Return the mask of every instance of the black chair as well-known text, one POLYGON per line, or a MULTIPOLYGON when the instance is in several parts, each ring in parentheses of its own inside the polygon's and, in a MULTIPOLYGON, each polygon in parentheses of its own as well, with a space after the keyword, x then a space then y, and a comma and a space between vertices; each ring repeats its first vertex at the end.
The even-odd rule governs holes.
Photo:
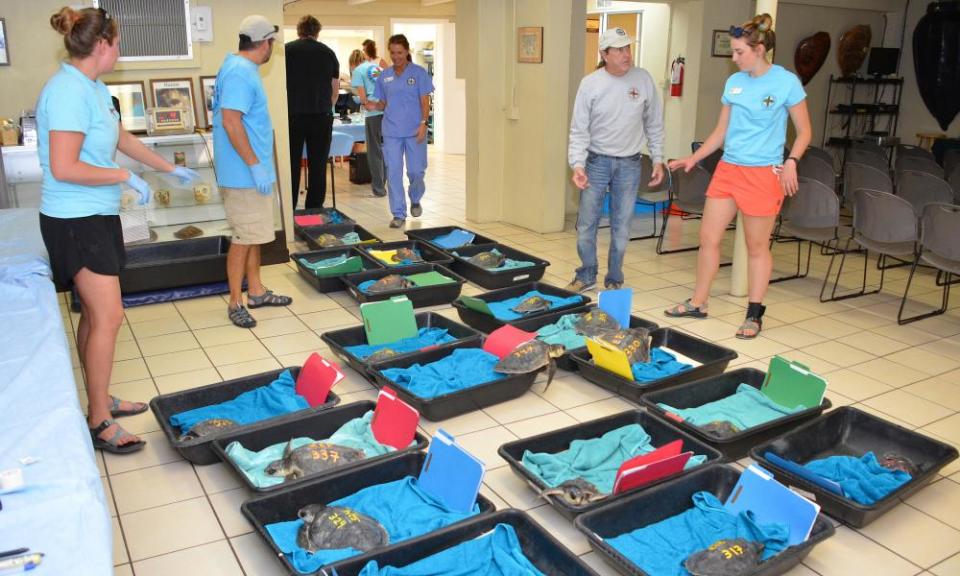
POLYGON ((889 168, 888 161, 884 154, 880 154, 873 150, 854 147, 847 150, 845 161, 846 164, 852 163, 865 164, 886 172, 889 168))
POLYGON ((936 176, 940 178, 944 178, 944 170, 938 165, 934 159, 917 156, 904 156, 897 159, 895 163, 895 174, 898 175, 903 172, 907 171, 922 172, 936 176))
POLYGON ((910 202, 918 216, 923 213, 924 205, 932 203, 942 203, 951 204, 954 199, 953 190, 949 184, 941 178, 931 174, 917 171, 907 170, 899 174, 897 183, 896 194, 910 202))
POLYGON ((883 159, 885 163, 888 161, 888 155, 886 149, 874 143, 868 142, 855 141, 851 143, 851 149, 873 153, 883 159))
POLYGON ((839 244, 841 226, 839 199, 833 189, 818 180, 801 176, 797 193, 793 196, 786 199, 774 237, 777 242, 795 242, 797 247, 796 256, 796 272, 792 275, 771 279, 771 283, 806 277, 809 272, 812 249, 815 244, 831 255, 835 249, 833 244, 839 244), (804 241, 808 243, 805 270, 801 273, 801 248, 804 241))
MULTIPOLYGON (((706 169, 708 173, 712 175, 714 172, 723 155, 723 150, 722 148, 715 151, 699 162, 699 165, 706 169)), ((691 142, 691 148, 692 152, 695 152, 702 146, 703 142, 691 142)))
POLYGON ((686 213, 681 219, 698 219, 702 217, 706 199, 706 192, 710 182, 711 176, 707 169, 697 164, 689 173, 679 170, 673 175, 669 192, 668 204, 661 225, 656 250, 657 254, 665 254, 697 250, 699 246, 695 246, 664 250, 663 243, 667 226, 671 213, 676 210, 686 213))
POLYGON ((896 157, 897 159, 909 156, 927 158, 935 161, 935 158, 931 151, 918 146, 905 144, 898 144, 896 148, 896 157))
POLYGON ((876 167, 864 164, 848 162, 844 168, 843 181, 843 202, 849 207, 853 205, 854 201, 853 195, 856 190, 861 188, 893 193, 894 189, 893 183, 885 169, 877 169, 876 167))
POLYGON ((653 226, 652 231, 649 235, 633 237, 629 240, 641 240, 659 237, 658 228, 658 219, 657 215, 661 206, 669 201, 673 174, 664 166, 664 177, 660 184, 655 187, 651 188, 649 183, 652 176, 653 164, 651 158, 645 154, 641 156, 641 180, 637 195, 637 202, 652 205, 653 219, 653 226))
POLYGON ((924 206, 920 224, 921 229, 919 246, 907 282, 898 313, 898 324, 902 325, 922 319, 943 314, 947 309, 951 285, 960 281, 960 206, 946 203, 932 203, 924 206), (938 309, 906 318, 903 314, 908 295, 917 268, 922 262, 938 270, 936 285, 943 287, 941 305, 938 309))
POLYGON ((944 153, 943 160, 944 174, 949 182, 959 170, 960 172, 960 148, 951 148, 944 153))
POLYGON ((947 182, 951 187, 953 191, 955 204, 960 204, 960 167, 956 168, 948 175, 947 182))
POLYGON ((833 191, 836 187, 836 175, 834 172, 832 163, 825 161, 820 156, 805 154, 800 161, 797 173, 799 177, 806 177, 818 181, 822 183, 833 191))
POLYGON ((829 152, 821 148, 813 146, 809 146, 804 154, 804 158, 809 156, 818 158, 828 163, 832 166, 834 161, 833 155, 829 152))

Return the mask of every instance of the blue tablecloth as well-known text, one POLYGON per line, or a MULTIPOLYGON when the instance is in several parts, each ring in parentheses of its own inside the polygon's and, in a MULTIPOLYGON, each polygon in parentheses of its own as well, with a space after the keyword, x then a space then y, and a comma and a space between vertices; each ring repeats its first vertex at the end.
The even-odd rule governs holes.
POLYGON ((86 423, 78 401, 63 323, 39 230, 37 209, 0 210, 0 326, 22 328, 0 332, 0 470, 23 467, 26 489, 0 496, 0 550, 22 547, 46 554, 41 565, 30 574, 102 575, 112 573, 112 527, 86 423), (28 456, 40 461, 25 467, 19 461, 28 456))
POLYGON ((361 121, 348 124, 342 124, 338 118, 334 120, 333 130, 338 132, 345 133, 351 136, 355 142, 365 142, 366 138, 365 129, 365 123, 361 121))

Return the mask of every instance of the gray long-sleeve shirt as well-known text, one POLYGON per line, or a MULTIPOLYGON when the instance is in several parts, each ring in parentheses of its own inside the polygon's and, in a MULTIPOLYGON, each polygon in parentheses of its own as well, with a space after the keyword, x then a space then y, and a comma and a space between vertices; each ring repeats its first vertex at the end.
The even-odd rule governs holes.
POLYGON ((584 166, 588 151, 609 156, 626 157, 639 153, 645 140, 654 163, 663 162, 663 143, 664 135, 662 106, 654 80, 646 70, 635 66, 622 76, 615 76, 601 68, 588 75, 581 81, 576 97, 570 131, 568 151, 568 161, 571 168, 584 166))

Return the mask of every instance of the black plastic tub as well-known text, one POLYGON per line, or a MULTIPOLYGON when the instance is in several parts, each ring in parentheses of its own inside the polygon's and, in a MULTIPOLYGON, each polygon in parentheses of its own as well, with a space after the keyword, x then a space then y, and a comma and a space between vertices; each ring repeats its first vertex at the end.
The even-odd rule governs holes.
MULTIPOLYGON (((715 494, 721 502, 726 500, 739 478, 741 472, 727 465, 710 465, 664 483, 645 491, 637 492, 577 517, 574 525, 587 536, 592 547, 621 573, 636 576, 649 576, 643 570, 608 544, 606 540, 664 520, 682 513, 692 507, 691 498, 696 492, 705 491, 715 494)), ((757 571, 750 572, 750 576, 773 576, 783 574, 799 564, 816 545, 833 535, 835 531, 833 524, 822 513, 816 520, 809 538, 802 543, 788 548, 763 563, 757 571)))
POLYGON ((935 478, 938 471, 958 457, 957 448, 851 407, 840 407, 767 443, 756 446, 750 452, 751 457, 773 473, 778 480, 813 494, 824 512, 853 527, 864 527, 916 492, 935 478), (810 461, 836 455, 859 457, 871 450, 881 459, 885 453, 896 453, 907 458, 917 466, 918 472, 910 481, 872 505, 863 505, 824 489, 768 461, 763 455, 768 451, 802 465, 810 461))
MULTIPOLYGON (((682 451, 693 451, 695 455, 705 455, 708 459, 701 467, 720 460, 722 456, 720 452, 701 441, 651 414, 638 410, 632 410, 586 422, 527 438, 503 444, 497 452, 507 461, 513 472, 522 478, 537 492, 541 493, 549 487, 543 480, 528 470, 522 463, 524 451, 554 453, 567 450, 572 441, 597 438, 610 431, 627 425, 638 424, 650 435, 652 446, 659 447, 679 439, 683 441, 682 451)), ((547 501, 561 514, 568 519, 626 497, 635 492, 630 491, 620 494, 610 494, 606 499, 579 507, 573 506, 555 497, 547 497, 547 501)), ((665 479, 638 489, 642 491, 657 485, 665 479)), ((679 474, 688 474, 697 468, 679 474)))
POLYGON ((544 574, 551 576, 597 576, 596 572, 524 512, 512 508, 469 520, 419 538, 411 539, 397 545, 333 564, 339 576, 357 576, 368 562, 376 561, 380 567, 388 566, 403 567, 483 535, 491 531, 499 524, 507 524, 513 527, 517 535, 524 556, 544 574))
POLYGON ((399 295, 407 296, 415 308, 448 304, 458 297, 466 280, 441 265, 431 263, 404 267, 400 270, 389 268, 373 270, 351 274, 344 276, 343 281, 349 294, 360 303, 371 302, 386 300, 399 295), (392 274, 412 275, 411 274, 436 271, 451 279, 451 283, 432 286, 415 287, 372 294, 361 291, 358 284, 370 280, 376 280, 392 274))
MULTIPOLYGON (((407 476, 419 477, 426 456, 425 452, 410 452, 394 458, 373 463, 330 475, 318 480, 246 501, 241 506, 241 511, 272 549, 287 570, 292 574, 299 574, 267 532, 266 525, 278 522, 297 519, 297 510, 309 504, 328 504, 372 486, 400 480, 407 476)), ((477 501, 481 516, 495 511, 494 503, 478 493, 477 501)), ((389 547, 384 547, 370 552, 376 553, 389 547)), ((449 526, 458 526, 459 522, 449 526)))
MULTIPOLYGON (((531 318, 513 321, 512 325, 520 329, 530 332, 534 332, 547 325, 555 323, 563 316, 572 312, 568 310, 566 311, 549 312, 545 314, 531 318)), ((586 347, 581 347, 574 349, 568 349, 564 355, 556 360, 557 366, 562 369, 569 371, 577 371, 577 364, 571 359, 570 354, 574 351, 586 351, 586 347)), ((630 328, 643 328, 649 331, 656 330, 659 326, 654 322, 631 315, 630 318, 630 328)), ((574 312, 576 313, 585 313, 595 308, 596 304, 591 304, 585 309, 574 312)))
POLYGON ((537 281, 541 279, 550 262, 502 244, 478 245, 464 247, 448 251, 453 258, 452 268, 468 280, 484 288, 491 289, 503 288, 523 282, 537 281), (496 271, 479 266, 468 261, 469 257, 495 248, 509 259, 532 262, 533 266, 496 271))
POLYGON ((297 216, 321 214, 321 215, 328 216, 335 212, 339 214, 342 219, 338 224, 353 224, 357 223, 341 211, 333 208, 315 208, 313 209, 302 209, 294 211, 294 231, 297 236, 306 241, 308 237, 306 233, 306 229, 315 229, 337 224, 327 224, 304 226, 300 225, 296 221, 297 216))
MULTIPOLYGON (((323 333, 320 337, 330 348, 333 353, 340 358, 356 371, 368 377, 369 364, 347 351, 347 347, 367 343, 364 325, 357 326, 323 333)), ((430 349, 440 349, 452 347, 453 345, 467 342, 478 341, 482 337, 480 333, 466 326, 453 321, 435 312, 423 312, 415 315, 418 328, 428 328, 435 327, 447 329, 449 335, 453 336, 455 340, 430 349)), ((398 359, 413 353, 409 353, 393 357, 398 359)))
POLYGON ((434 239, 458 229, 467 232, 473 233, 475 237, 471 243, 464 246, 474 246, 486 244, 495 244, 497 241, 491 238, 462 227, 456 226, 445 226, 439 227, 413 229, 405 231, 406 236, 410 239, 423 241, 432 245, 436 248, 443 251, 448 252, 464 247, 444 248, 434 243, 434 239))
POLYGON ((179 240, 132 246, 126 248, 126 264, 119 276, 121 291, 126 294, 168 289, 226 281, 226 259, 230 241, 227 236, 211 236, 183 240, 179 240))
POLYGON ((784 433, 800 424, 818 416, 833 405, 826 397, 819 406, 797 412, 739 432, 726 438, 721 438, 711 435, 698 426, 682 420, 678 415, 667 412, 657 404, 664 403, 679 409, 694 408, 733 395, 742 382, 759 390, 763 384, 766 373, 755 368, 741 368, 721 374, 644 395, 641 401, 648 409, 658 414, 699 439, 721 451, 728 460, 737 460, 746 456, 752 447, 765 442, 784 433))
MULTIPOLYGON (((402 248, 406 248, 414 250, 418 252, 425 263, 448 264, 452 261, 452 257, 446 253, 426 243, 414 240, 410 241, 406 241, 386 242, 371 246, 363 245, 357 246, 361 251, 376 250, 393 250, 402 248)), ((367 255, 372 259, 376 261, 384 267, 393 269, 404 268, 414 264, 406 264, 398 263, 391 265, 381 261, 368 253, 367 255)), ((422 264, 420 261, 415 264, 422 264)))
POLYGON ((294 253, 290 255, 291 260, 295 263, 301 276, 319 292, 323 293, 344 290, 345 286, 343 280, 344 274, 320 277, 300 262, 300 258, 304 258, 309 262, 314 262, 343 255, 351 256, 360 256, 362 264, 364 270, 376 270, 384 268, 378 261, 356 247, 348 246, 346 247, 337 247, 305 252, 294 253))
MULTIPOLYGON (((150 402, 151 409, 171 445, 187 460, 195 464, 204 465, 216 463, 220 459, 212 448, 212 442, 228 432, 225 432, 188 440, 179 440, 180 432, 170 424, 169 418, 178 413, 231 400, 243 393, 270 384, 285 370, 290 370, 295 380, 299 375, 300 367, 289 367, 172 393, 156 396, 150 402)), ((328 395, 327 401, 322 405, 233 429, 229 433, 233 434, 271 423, 286 421, 333 407, 339 402, 340 398, 331 390, 328 395)))
POLYGON ((723 373, 729 363, 739 355, 734 350, 717 345, 671 328, 659 328, 651 333, 652 341, 651 347, 666 347, 700 363, 700 365, 671 376, 643 383, 627 379, 597 366, 593 361, 588 349, 581 349, 571 354, 571 358, 578 364, 581 374, 587 379, 622 396, 638 401, 648 392, 661 389, 723 373))
POLYGON ((439 421, 519 397, 526 393, 532 386, 539 372, 527 374, 512 374, 500 379, 455 392, 427 399, 413 394, 403 387, 384 376, 382 371, 389 368, 405 368, 417 363, 424 364, 437 361, 453 353, 454 349, 467 348, 480 348, 483 342, 475 340, 444 348, 415 353, 373 364, 369 368, 369 373, 376 387, 389 386, 406 402, 418 410, 422 417, 432 421, 439 421))
MULTIPOLYGON (((467 324, 485 333, 489 333, 506 324, 514 324, 520 321, 539 317, 549 313, 561 311, 568 313, 581 309, 590 302, 591 298, 581 294, 581 302, 563 307, 553 308, 543 312, 532 313, 518 319, 506 321, 470 309, 459 300, 455 300, 453 304, 462 320, 467 324)), ((516 297, 535 290, 541 293, 562 298, 567 298, 578 294, 541 282, 530 282, 480 294, 475 297, 488 303, 501 301, 516 297)))
POLYGON ((360 225, 350 223, 303 227, 301 230, 302 238, 311 250, 320 250, 325 248, 319 244, 317 238, 322 234, 331 234, 339 238, 351 232, 356 232, 360 239, 361 243, 379 243, 383 240, 376 236, 360 225))
POLYGON ((428 443, 427 438, 418 432, 414 444, 410 447, 342 466, 325 473, 320 473, 289 481, 270 487, 255 487, 233 460, 227 457, 225 449, 231 442, 238 441, 245 448, 252 451, 259 451, 272 445, 298 437, 308 437, 320 440, 328 437, 344 424, 353 419, 361 417, 367 412, 375 409, 375 403, 371 401, 359 401, 271 425, 264 425, 239 433, 222 435, 213 442, 213 449, 219 458, 229 466, 245 486, 256 492, 272 492, 315 481, 346 470, 397 457, 403 454, 424 449, 428 443))

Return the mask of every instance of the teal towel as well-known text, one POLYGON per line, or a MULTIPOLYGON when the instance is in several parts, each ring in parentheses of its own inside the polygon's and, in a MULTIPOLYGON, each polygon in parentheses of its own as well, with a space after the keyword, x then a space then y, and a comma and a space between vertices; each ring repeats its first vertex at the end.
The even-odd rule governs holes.
POLYGON ((586 343, 584 336, 577 334, 573 327, 582 314, 567 314, 560 317, 557 322, 543 326, 537 332, 537 338, 548 344, 559 344, 564 346, 568 351, 584 347, 586 343))
POLYGON ((345 254, 340 256, 325 259, 312 262, 304 258, 299 258, 299 262, 305 267, 314 271, 339 265, 345 263, 348 257, 345 254))
POLYGON ((689 423, 700 426, 716 421, 728 421, 740 430, 745 430, 802 410, 803 406, 790 408, 777 404, 755 387, 741 383, 738 387, 736 393, 727 397, 692 408, 680 409, 661 403, 657 404, 662 408, 679 416, 689 423))
MULTIPOLYGON (((361 417, 348 421, 328 438, 319 440, 306 437, 292 438, 293 449, 318 440, 341 446, 363 450, 367 458, 378 456, 394 451, 393 447, 379 443, 374 437, 370 424, 374 411, 369 411, 361 417)), ((282 458, 287 442, 280 442, 258 451, 248 450, 236 441, 229 444, 225 451, 227 455, 241 470, 255 487, 262 488, 281 484, 285 480, 281 477, 270 476, 264 473, 264 468, 271 463, 282 458)))
POLYGON ((351 245, 360 243, 361 240, 358 233, 354 232, 349 232, 340 237, 340 240, 346 245, 351 245))
POLYGON ((675 356, 669 352, 658 347, 650 349, 650 361, 645 363, 641 362, 637 362, 631 366, 632 373, 636 382, 645 383, 654 381, 669 377, 692 368, 691 365, 677 361, 675 356))
POLYGON ((520 296, 499 301, 493 302, 488 302, 488 306, 494 317, 500 320, 507 321, 515 320, 525 316, 510 309, 530 297, 539 296, 547 300, 550 304, 549 309, 555 309, 560 307, 569 306, 582 303, 584 299, 581 295, 574 295, 566 298, 545 294, 535 290, 526 293, 520 296))
MULTIPOLYGON (((636 456, 649 453, 656 449, 651 442, 651 438, 639 424, 630 424, 610 431, 598 438, 571 441, 569 449, 555 453, 536 453, 526 450, 522 457, 522 463, 526 468, 539 477, 550 487, 555 487, 568 480, 583 478, 596 486, 601 493, 612 493, 617 470, 625 461, 636 456)), ((703 455, 693 455, 687 462, 685 469, 693 468, 705 462, 707 458, 703 455)))
POLYGON ((381 349, 388 348, 400 354, 417 351, 428 347, 435 346, 454 341, 455 337, 449 334, 447 329, 435 327, 420 327, 416 337, 405 338, 393 342, 374 345, 362 344, 347 346, 343 349, 359 359, 364 360, 381 349))
POLYGON ((884 498, 912 479, 911 475, 904 471, 887 469, 880 464, 872 451, 859 458, 840 455, 811 461, 805 464, 804 467, 823 477, 840 483, 844 496, 862 505, 869 506, 884 498))

